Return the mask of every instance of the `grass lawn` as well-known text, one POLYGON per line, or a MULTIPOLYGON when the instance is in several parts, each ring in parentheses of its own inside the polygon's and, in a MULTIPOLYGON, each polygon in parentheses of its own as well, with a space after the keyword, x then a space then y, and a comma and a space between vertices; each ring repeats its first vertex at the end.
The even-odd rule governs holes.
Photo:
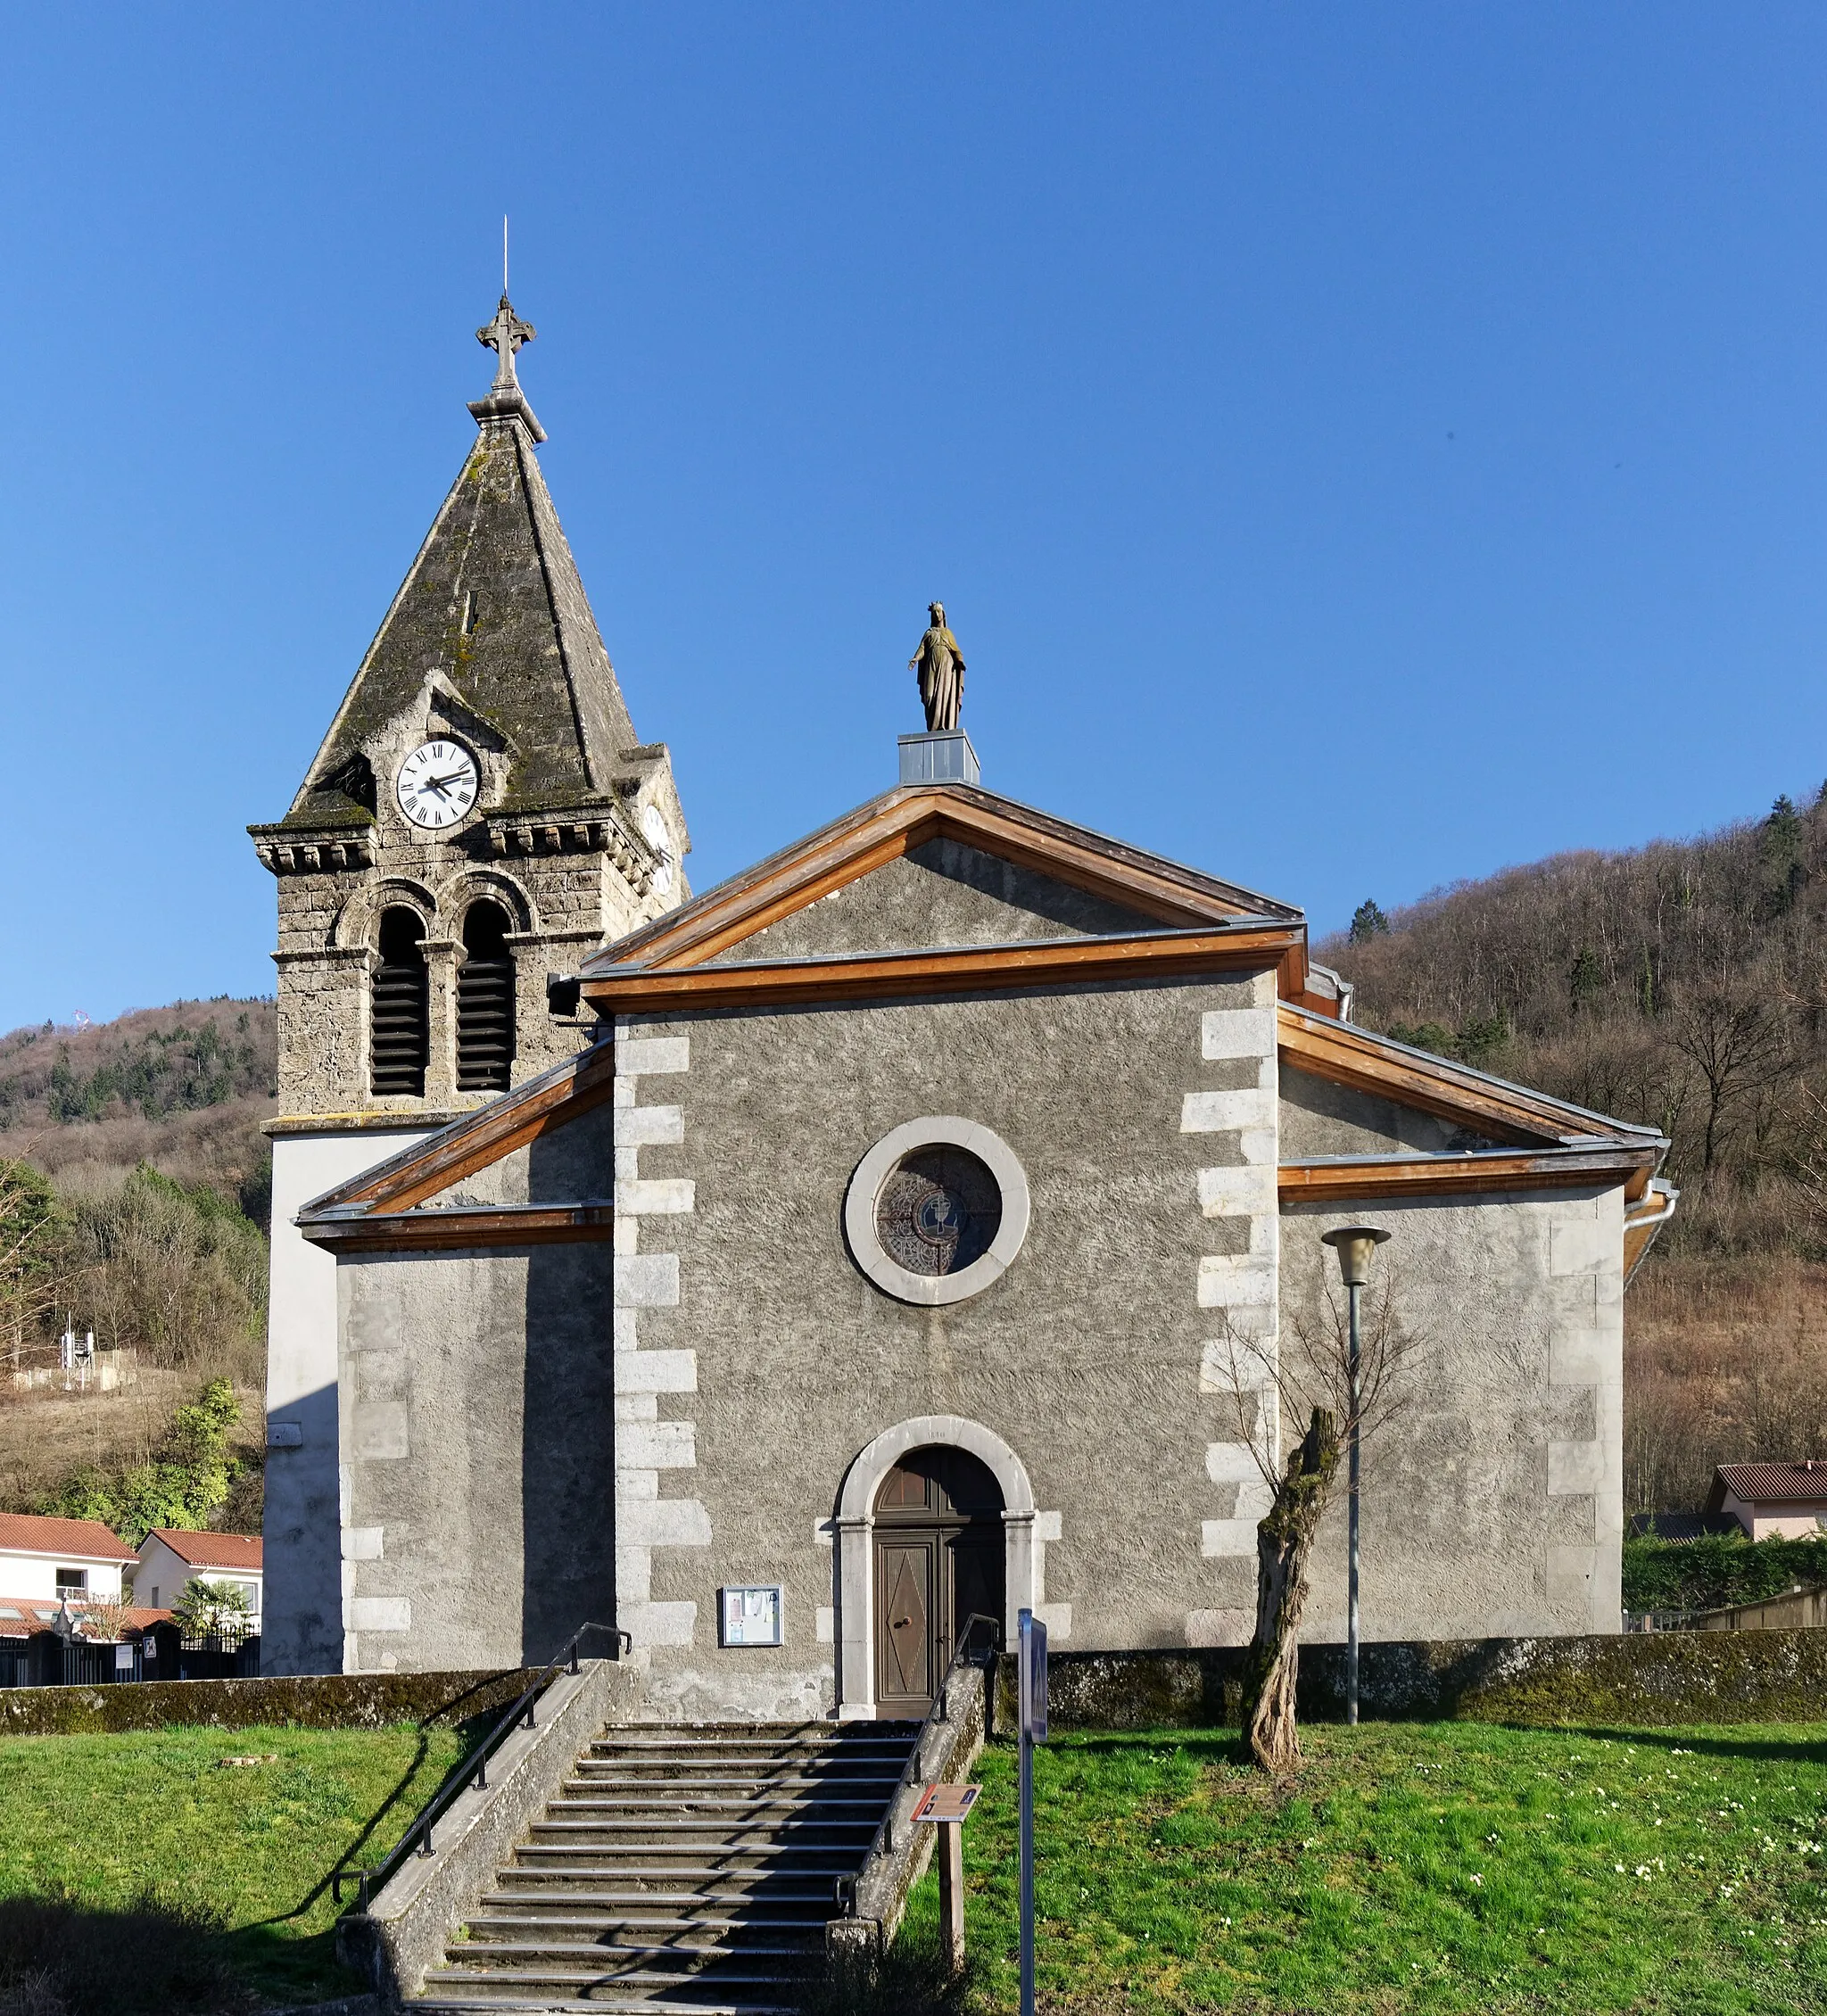
POLYGON ((340 1855, 367 1836, 360 1859, 372 1863, 392 1845, 459 1755, 458 1731, 406 1726, 379 1731, 174 1729, 158 1732, 0 1739, 0 1896, 69 1891, 85 1905, 117 1910, 148 1886, 168 1902, 199 1904, 219 1913, 231 1929, 226 1942, 236 1966, 261 1992, 280 2002, 325 1997, 359 1987, 335 1964, 329 1932, 336 1913, 323 1880, 340 1855), (273 1755, 277 1763, 224 1768, 219 1758, 273 1755))
MULTIPOLYGON (((1307 1729, 1309 1766, 1294 1789, 1277 1790, 1239 1762, 1233 1731, 1062 1736, 1037 1758, 1038 1999, 1049 2009, 1384 2012, 1817 2012, 1827 2006, 1827 1724, 1580 1732, 1457 1723, 1307 1729)), ((1018 1884, 1014 1750, 999 1742, 981 1760, 985 1796, 964 1830, 968 1937, 991 2005, 1016 2005, 1018 1884)), ((909 1905, 912 1926, 937 1923, 937 1879, 929 1871, 909 1905)))

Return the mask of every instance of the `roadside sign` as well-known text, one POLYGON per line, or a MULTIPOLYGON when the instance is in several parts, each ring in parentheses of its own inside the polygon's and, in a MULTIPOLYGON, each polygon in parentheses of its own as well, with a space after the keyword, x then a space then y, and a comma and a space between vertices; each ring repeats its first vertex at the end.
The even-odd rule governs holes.
POLYGON ((1021 1720, 1022 1731, 1032 1742, 1044 1743, 1048 1739, 1047 1631, 1045 1624, 1024 1612, 1030 1619, 1021 1636, 1019 1671, 1021 1685, 1021 1720))
POLYGON ((1045 1624, 1026 1607, 1018 1612, 1018 1698, 1020 1937, 1020 2016, 1035 2016, 1033 1756, 1034 1746, 1047 1739, 1047 1635, 1045 1624))
POLYGON ((914 1822, 950 1823, 963 1822, 972 1809, 981 1791, 980 1784, 962 1785, 933 1783, 926 1786, 911 1816, 914 1822))

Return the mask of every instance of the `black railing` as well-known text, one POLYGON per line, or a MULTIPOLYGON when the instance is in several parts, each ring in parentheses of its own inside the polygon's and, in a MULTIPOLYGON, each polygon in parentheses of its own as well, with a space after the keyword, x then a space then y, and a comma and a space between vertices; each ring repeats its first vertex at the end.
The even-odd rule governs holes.
POLYGON ((624 1645, 632 1649, 631 1634, 618 1627, 587 1623, 533 1679, 513 1706, 498 1720, 478 1745, 450 1775, 386 1856, 371 1869, 334 1869, 328 1879, 333 1898, 340 1905, 343 1884, 354 1880, 358 1888, 356 1911, 365 1913, 371 1898, 414 1854, 427 1857, 434 1853, 433 1827, 464 1789, 486 1789, 488 1762, 515 1727, 535 1728, 537 1701, 563 1671, 575 1674, 580 1670, 580 1645, 588 1635, 603 1633, 614 1640, 618 1661, 624 1645))
MULTIPOLYGON (((956 1649, 923 1720, 863 1861, 864 1868, 879 1854, 891 1853, 894 1846, 893 1816, 899 1799, 919 1766, 929 1729, 949 1719, 948 1699, 951 1682, 960 1667, 971 1662, 971 1641, 978 1624, 988 1625, 991 1636, 986 1651, 994 1658, 1001 1630, 999 1621, 983 1613, 972 1613, 963 1624, 956 1649)), ((856 1915, 856 1876, 837 1878, 834 1887, 835 1896, 846 1917, 856 1915)), ((986 1689, 992 1683, 986 1665, 986 1689)))

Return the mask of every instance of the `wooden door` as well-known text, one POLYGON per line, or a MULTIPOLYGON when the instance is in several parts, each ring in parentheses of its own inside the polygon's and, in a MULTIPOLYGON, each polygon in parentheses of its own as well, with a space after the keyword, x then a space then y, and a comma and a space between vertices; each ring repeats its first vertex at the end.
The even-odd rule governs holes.
MULTIPOLYGON (((987 1467, 960 1450, 937 1447, 913 1451, 885 1479, 875 1503, 876 1704, 882 1717, 923 1718, 972 1615, 993 1618, 998 1638, 1004 1595, 1004 1542, 1000 1491, 987 1467)), ((981 1649, 991 1635, 979 1624, 972 1645, 981 1649)))
POLYGON ((876 1551, 877 1574, 878 1707, 885 1716, 925 1715, 938 1681, 935 1668, 938 1652, 935 1630, 938 1557, 937 1535, 896 1534, 879 1542, 876 1551))

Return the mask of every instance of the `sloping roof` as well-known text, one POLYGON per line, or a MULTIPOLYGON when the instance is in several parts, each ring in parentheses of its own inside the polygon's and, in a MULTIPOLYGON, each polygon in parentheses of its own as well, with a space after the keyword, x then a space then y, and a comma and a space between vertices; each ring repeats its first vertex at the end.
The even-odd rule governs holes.
POLYGON ((1666 1149, 1667 1139, 1653 1128, 1624 1122, 1396 1041, 1367 1029, 1284 1001, 1279 1011, 1278 1045, 1285 1063, 1463 1124, 1500 1141, 1564 1144, 1627 1139, 1666 1149))
MULTIPOLYGON (((1674 1207, 1674 1193, 1651 1182, 1669 1143, 1656 1129, 1621 1122, 1339 1021, 1340 989, 1309 992, 1305 918, 1294 908, 969 785, 902 786, 594 954, 583 967, 583 992, 602 1011, 684 1011, 1044 987, 1091 981, 1122 983, 1274 967, 1280 997, 1277 1044, 1284 1062, 1455 1121, 1500 1147, 1462 1152, 1320 1157, 1282 1165, 1279 1188, 1283 1203, 1624 1184, 1630 1214, 1624 1263, 1633 1268, 1674 1207), (936 838, 958 841, 1157 921, 1152 928, 999 943, 740 960, 726 956, 756 934, 936 838)), ((425 1206, 460 1181, 614 1095, 616 1046, 603 1041, 308 1203, 295 1220, 310 1241, 342 1251, 464 1249, 608 1238, 614 1209, 607 1197, 518 1204, 425 1206)))
POLYGON ((430 673, 505 746, 511 762, 503 810, 568 808, 607 797, 638 739, 534 452, 535 438, 525 402, 483 401, 474 408, 481 432, 367 652, 284 825, 311 828, 368 824, 372 814, 347 787, 350 764, 363 756, 365 741, 417 699, 430 673))
POLYGON ((1717 1465, 1707 1509, 1719 1510, 1727 1492, 1747 1505, 1827 1503, 1827 1461, 1797 1463, 1751 1461, 1717 1465))
POLYGON ((261 1538, 212 1532, 153 1529, 146 1538, 159 1540, 188 1566, 200 1568, 211 1567, 244 1571, 260 1571, 262 1566, 262 1542, 261 1538))
POLYGON ((52 1555, 69 1561, 135 1562, 136 1556, 101 1521, 0 1513, 0 1551, 52 1555))
POLYGON ((1170 929, 1251 920, 1303 926, 1301 909, 1058 818, 974 785, 922 784, 893 788, 596 954, 580 969, 584 977, 695 966, 932 839, 950 838, 1143 913, 1170 929))

